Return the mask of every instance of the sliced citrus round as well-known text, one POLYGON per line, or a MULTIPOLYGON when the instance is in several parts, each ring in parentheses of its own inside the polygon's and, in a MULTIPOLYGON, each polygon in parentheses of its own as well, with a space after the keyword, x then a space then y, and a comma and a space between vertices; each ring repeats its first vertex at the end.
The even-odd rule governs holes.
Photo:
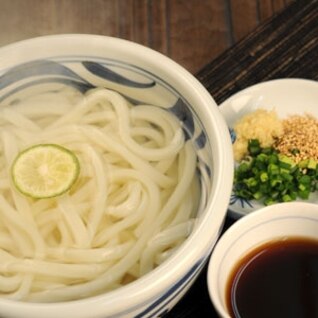
POLYGON ((17 189, 22 193, 33 198, 48 198, 60 195, 68 191, 75 182, 79 175, 80 168, 79 161, 75 154, 71 151, 57 144, 39 144, 26 149, 18 154, 12 165, 11 172, 13 182, 17 189))

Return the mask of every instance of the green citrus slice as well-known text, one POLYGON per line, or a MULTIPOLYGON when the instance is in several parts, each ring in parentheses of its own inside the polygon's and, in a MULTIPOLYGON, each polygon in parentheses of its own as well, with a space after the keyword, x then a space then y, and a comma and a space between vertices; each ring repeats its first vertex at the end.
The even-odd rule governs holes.
POLYGON ((18 154, 12 165, 11 172, 13 182, 17 189, 22 193, 33 198, 48 198, 60 195, 68 191, 75 182, 79 175, 80 167, 78 159, 74 153, 67 149, 59 145, 53 144, 39 144, 26 149, 18 154))

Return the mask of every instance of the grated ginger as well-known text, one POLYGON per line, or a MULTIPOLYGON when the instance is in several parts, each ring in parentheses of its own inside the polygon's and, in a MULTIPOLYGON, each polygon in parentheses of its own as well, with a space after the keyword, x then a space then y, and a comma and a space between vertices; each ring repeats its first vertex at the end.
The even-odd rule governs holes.
POLYGON ((236 140, 234 144, 233 143, 234 159, 237 161, 241 161, 243 157, 247 154, 248 140, 253 139, 258 139, 261 147, 268 147, 272 146, 276 138, 280 137, 283 133, 283 125, 281 121, 274 110, 257 109, 257 110, 246 115, 239 119, 234 126, 234 130, 236 134, 236 140))

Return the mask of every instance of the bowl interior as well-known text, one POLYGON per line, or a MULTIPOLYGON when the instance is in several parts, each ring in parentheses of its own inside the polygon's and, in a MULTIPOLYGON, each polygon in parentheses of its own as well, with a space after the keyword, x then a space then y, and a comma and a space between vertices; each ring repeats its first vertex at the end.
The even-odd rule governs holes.
MULTIPOLYGON (((176 116, 180 120, 187 139, 191 139, 198 155, 198 172, 201 182, 201 201, 198 216, 205 210, 212 184, 213 158, 211 154, 211 144, 195 109, 181 92, 163 78, 137 65, 113 58, 105 58, 90 56, 80 56, 68 54, 40 59, 30 60, 12 67, 0 70, 0 105, 13 105, 26 98, 33 98, 50 92, 52 98, 56 97, 56 103, 62 97, 71 94, 85 94, 88 90, 98 87, 104 87, 118 92, 134 105, 154 105, 165 109, 176 116)), ((54 106, 55 101, 51 100, 50 105, 54 106)), ((46 103, 43 107, 47 107, 46 103)))

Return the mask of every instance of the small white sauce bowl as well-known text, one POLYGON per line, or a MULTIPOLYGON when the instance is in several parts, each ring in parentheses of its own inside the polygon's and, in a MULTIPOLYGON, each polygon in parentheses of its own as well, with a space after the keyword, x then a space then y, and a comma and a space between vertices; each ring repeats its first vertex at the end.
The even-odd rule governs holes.
POLYGON ((265 207, 255 212, 244 217, 238 221, 225 232, 216 245, 209 262, 207 278, 209 294, 213 304, 220 317, 225 318, 230 318, 226 303, 226 290, 228 281, 233 269, 240 259, 259 246, 269 241, 281 238, 282 239, 289 237, 301 237, 318 240, 318 205, 310 203, 298 202, 288 202, 265 207))

